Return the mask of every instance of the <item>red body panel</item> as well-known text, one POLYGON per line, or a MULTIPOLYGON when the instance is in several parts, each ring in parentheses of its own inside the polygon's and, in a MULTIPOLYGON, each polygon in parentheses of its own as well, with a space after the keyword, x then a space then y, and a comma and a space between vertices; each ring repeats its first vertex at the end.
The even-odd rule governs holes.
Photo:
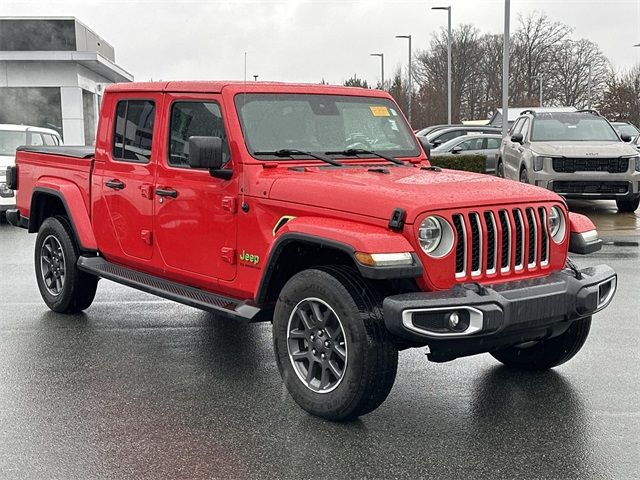
POLYGON ((570 233, 583 233, 589 231, 595 230, 596 228, 592 221, 587 217, 583 215, 572 212, 569 213, 570 229, 570 233))
MULTIPOLYGON (((452 215, 519 207, 547 208, 555 204, 567 213, 560 196, 536 187, 482 175, 461 172, 422 170, 429 163, 422 152, 409 167, 388 167, 389 174, 368 171, 370 164, 389 164, 379 159, 343 160, 349 168, 327 168, 317 161, 262 162, 252 157, 246 148, 233 98, 242 92, 326 94, 391 98, 386 92, 356 88, 252 82, 156 82, 152 83, 114 85, 107 88, 100 115, 93 172, 91 161, 37 153, 18 152, 19 177, 18 208, 28 218, 33 188, 43 184, 64 195, 83 247, 96 249, 108 260, 190 285, 243 299, 255 297, 274 242, 282 235, 295 232, 343 243, 358 251, 371 253, 416 252, 424 266, 424 276, 417 281, 423 290, 446 289, 459 282, 479 281, 489 283, 545 275, 564 266, 569 240, 550 245, 550 262, 543 266, 474 277, 455 278, 455 251, 438 260, 426 256, 416 242, 417 227, 427 214, 436 214, 450 220, 452 215), (231 153, 233 174, 230 180, 213 179, 207 171, 171 167, 167 161, 170 105, 177 100, 208 100, 220 104, 231 153), (111 153, 116 103, 123 99, 153 99, 156 103, 151 161, 147 164, 115 161, 111 153), (389 218, 396 207, 406 210, 405 226, 402 234, 388 229, 389 218), (178 193, 177 198, 157 197, 156 188, 174 188, 178 193), (104 186, 107 180, 121 180, 127 188, 115 191, 104 186), (284 216, 295 217, 274 233, 275 224, 284 216)), ((571 215, 571 231, 587 227, 583 219, 571 215)))

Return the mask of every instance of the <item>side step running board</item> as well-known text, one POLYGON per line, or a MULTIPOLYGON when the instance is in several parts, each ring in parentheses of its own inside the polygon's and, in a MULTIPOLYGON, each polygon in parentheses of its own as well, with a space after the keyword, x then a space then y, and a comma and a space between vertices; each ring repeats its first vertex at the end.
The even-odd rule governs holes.
POLYGON ((266 320, 259 315, 266 312, 255 306, 230 298, 218 295, 196 288, 183 285, 178 283, 114 264, 100 257, 81 256, 78 260, 77 267, 81 270, 106 279, 110 280, 165 298, 200 309, 238 319, 249 321, 257 321, 266 320))

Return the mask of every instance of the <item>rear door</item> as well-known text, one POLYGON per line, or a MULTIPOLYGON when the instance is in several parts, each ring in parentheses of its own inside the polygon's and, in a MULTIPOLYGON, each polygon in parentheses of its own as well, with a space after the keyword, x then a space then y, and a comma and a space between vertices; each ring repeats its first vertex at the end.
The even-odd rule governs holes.
POLYGON ((234 169, 228 143, 222 109, 221 96, 216 94, 172 94, 166 93, 163 111, 169 114, 162 127, 168 140, 163 146, 164 151, 159 162, 155 188, 155 223, 156 245, 164 264, 164 270, 177 279, 192 278, 194 274, 215 280, 231 280, 235 278, 236 270, 237 197, 238 187, 236 172, 229 180, 212 177, 207 169, 194 169, 189 166, 189 137, 194 136, 214 136, 222 139, 225 168, 234 169))
POLYGON ((117 103, 111 111, 114 111, 109 149, 104 156, 105 160, 104 164, 96 164, 96 176, 100 176, 103 203, 107 207, 103 210, 97 209, 94 220, 96 236, 103 239, 102 252, 108 259, 117 259, 124 263, 131 263, 135 265, 137 260, 150 260, 153 253, 153 199, 152 190, 156 167, 157 149, 154 145, 155 116, 162 94, 145 92, 144 96, 133 94, 118 98, 117 103), (116 240, 111 242, 106 239, 116 240))

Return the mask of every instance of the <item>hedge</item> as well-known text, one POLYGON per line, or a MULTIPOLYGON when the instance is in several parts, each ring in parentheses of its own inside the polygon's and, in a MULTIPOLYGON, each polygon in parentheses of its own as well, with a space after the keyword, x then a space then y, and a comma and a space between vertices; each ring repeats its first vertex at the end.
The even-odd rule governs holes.
POLYGON ((479 173, 486 173, 486 156, 482 155, 464 155, 456 154, 458 155, 437 156, 433 156, 430 160, 431 165, 440 167, 446 169, 460 170, 479 173))

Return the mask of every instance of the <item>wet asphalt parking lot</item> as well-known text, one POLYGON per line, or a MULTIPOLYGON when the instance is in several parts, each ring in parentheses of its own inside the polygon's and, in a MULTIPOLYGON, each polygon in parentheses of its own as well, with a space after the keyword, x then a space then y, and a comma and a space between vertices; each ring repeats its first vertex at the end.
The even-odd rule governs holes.
POLYGON ((271 346, 271 330, 268 324, 241 325, 103 280, 94 303, 83 315, 65 316, 50 312, 41 301, 34 278, 32 259, 35 236, 6 225, 0 225, 0 477, 12 479, 71 478, 391 478, 404 477, 443 478, 628 479, 640 477, 640 248, 640 217, 631 214, 620 216, 605 202, 578 202, 571 207, 593 216, 608 244, 590 257, 574 258, 580 266, 608 262, 619 274, 619 290, 611 306, 594 317, 591 334, 584 348, 569 363, 541 375, 510 371, 486 354, 443 364, 428 363, 422 349, 401 352, 397 380, 388 400, 374 412, 352 423, 334 424, 309 416, 292 401, 279 378, 271 346))

